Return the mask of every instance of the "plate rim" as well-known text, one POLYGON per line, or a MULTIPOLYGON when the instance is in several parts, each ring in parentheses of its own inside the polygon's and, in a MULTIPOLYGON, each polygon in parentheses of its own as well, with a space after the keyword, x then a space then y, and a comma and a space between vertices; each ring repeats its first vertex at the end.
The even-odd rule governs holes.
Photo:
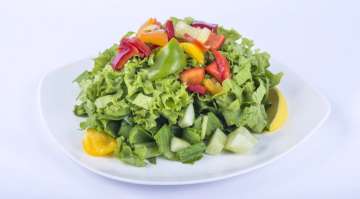
POLYGON ((314 87, 304 80, 301 76, 294 72, 291 68, 272 58, 272 60, 275 60, 279 65, 287 67, 287 70, 294 74, 309 88, 323 101, 326 108, 326 112, 323 118, 302 138, 295 144, 283 152, 261 163, 251 167, 243 169, 219 176, 214 177, 210 177, 205 179, 187 180, 179 181, 166 180, 162 181, 140 180, 132 179, 124 177, 116 176, 98 170, 82 162, 70 153, 70 151, 65 148, 65 146, 60 143, 50 129, 43 114, 41 93, 44 81, 47 76, 63 68, 72 67, 70 66, 78 62, 87 61, 94 59, 91 57, 86 57, 88 58, 79 59, 75 61, 59 67, 54 68, 44 73, 41 78, 38 84, 37 91, 37 110, 39 115, 41 119, 41 124, 45 129, 50 136, 53 142, 65 153, 67 157, 73 161, 78 165, 96 174, 112 180, 128 183, 142 185, 153 185, 164 186, 185 185, 205 183, 218 181, 242 175, 264 167, 282 158, 294 150, 300 145, 307 141, 325 122, 328 118, 332 110, 331 105, 329 101, 318 89, 314 87))

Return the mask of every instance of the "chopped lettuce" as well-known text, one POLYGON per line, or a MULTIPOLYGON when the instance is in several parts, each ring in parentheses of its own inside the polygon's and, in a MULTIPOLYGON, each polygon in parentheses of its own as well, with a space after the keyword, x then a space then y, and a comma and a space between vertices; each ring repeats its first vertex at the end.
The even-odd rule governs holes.
MULTIPOLYGON (((147 57, 134 56, 128 60, 121 71, 114 71, 111 66, 111 62, 117 52, 118 45, 115 44, 98 55, 94 60, 93 69, 80 74, 74 81, 81 88, 75 103, 73 111, 75 115, 80 116, 84 119, 80 124, 81 129, 93 128, 105 133, 116 139, 117 145, 114 155, 127 164, 138 166, 144 166, 148 163, 156 163, 156 158, 160 156, 185 163, 193 163, 201 158, 208 144, 208 153, 216 154, 221 152, 226 138, 232 132, 237 129, 245 129, 252 133, 263 133, 268 123, 266 109, 269 105, 268 96, 268 91, 280 83, 283 73, 273 73, 269 70, 270 64, 270 55, 265 52, 255 49, 253 41, 244 37, 234 29, 227 29, 218 25, 217 34, 224 35, 225 41, 219 50, 225 56, 231 67, 231 78, 222 82, 222 91, 213 96, 208 94, 202 96, 190 93, 186 90, 186 86, 179 81, 179 73, 185 65, 189 67, 197 65, 194 59, 185 55, 172 70, 166 60, 174 61, 166 55, 167 48, 153 50, 151 55, 147 57), (161 79, 149 78, 149 72, 159 67, 159 62, 165 62, 162 67, 161 79)), ((183 19, 172 17, 174 26, 182 24, 189 27, 194 19, 190 17, 183 19)), ((206 64, 210 64, 215 59, 211 52, 205 54, 206 64)), ((135 33, 129 32, 123 37, 129 37, 135 33)), ((206 77, 211 78, 207 73, 206 77)))

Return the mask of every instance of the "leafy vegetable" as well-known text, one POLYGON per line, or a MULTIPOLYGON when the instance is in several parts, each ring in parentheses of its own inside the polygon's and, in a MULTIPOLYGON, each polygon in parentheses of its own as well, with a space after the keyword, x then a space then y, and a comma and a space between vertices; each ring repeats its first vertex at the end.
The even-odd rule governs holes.
POLYGON ((233 152, 240 153, 248 151, 255 146, 257 139, 251 134, 256 133, 263 133, 268 125, 268 117, 266 112, 270 104, 268 91, 280 83, 283 73, 271 73, 270 68, 270 55, 265 52, 255 49, 253 41, 244 37, 234 29, 227 29, 217 24, 195 21, 191 18, 180 19, 173 17, 163 26, 155 19, 151 18, 142 26, 136 34, 130 31, 124 36, 119 44, 115 44, 101 53, 95 58, 92 70, 82 72, 74 81, 81 88, 72 113, 83 118, 79 128, 88 129, 104 134, 116 144, 114 155, 125 163, 136 166, 144 166, 150 163, 155 164, 158 156, 162 156, 167 159, 188 163, 193 163, 202 158, 205 151, 209 154, 220 154, 223 148, 233 152), (119 59, 120 48, 133 50, 130 56, 119 59), (112 66, 116 62, 119 67, 114 70, 112 66), (178 41, 187 42, 180 45, 178 41))
POLYGON ((197 143, 199 144, 192 145, 177 152, 176 155, 181 162, 186 163, 193 163, 198 160, 202 158, 203 154, 204 150, 205 152, 206 147, 204 143, 197 143))

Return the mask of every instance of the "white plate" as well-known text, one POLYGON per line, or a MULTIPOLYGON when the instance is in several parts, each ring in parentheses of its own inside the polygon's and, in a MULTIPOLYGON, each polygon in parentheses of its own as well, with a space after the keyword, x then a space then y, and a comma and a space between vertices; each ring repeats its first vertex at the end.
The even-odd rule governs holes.
POLYGON ((289 117, 287 122, 280 132, 273 134, 265 134, 259 136, 260 142, 251 153, 246 155, 226 154, 215 156, 206 156, 195 164, 191 165, 160 159, 156 165, 149 165, 143 168, 129 166, 114 158, 96 158, 88 156, 83 152, 81 143, 82 133, 79 129, 79 123, 82 118, 75 117, 72 112, 74 102, 79 90, 76 84, 72 83, 75 77, 85 70, 91 68, 92 64, 92 59, 85 59, 57 69, 47 74, 43 79, 40 85, 40 104, 41 114, 48 128, 48 130, 70 158, 82 166, 100 175, 117 180, 132 183, 152 185, 173 185, 201 183, 219 180, 246 173, 266 165, 281 157, 290 151, 296 146, 310 136, 326 119, 330 112, 330 105, 326 99, 308 85, 288 68, 276 63, 272 63, 272 71, 283 71, 285 75, 281 83, 280 88, 287 99, 289 111, 289 117))

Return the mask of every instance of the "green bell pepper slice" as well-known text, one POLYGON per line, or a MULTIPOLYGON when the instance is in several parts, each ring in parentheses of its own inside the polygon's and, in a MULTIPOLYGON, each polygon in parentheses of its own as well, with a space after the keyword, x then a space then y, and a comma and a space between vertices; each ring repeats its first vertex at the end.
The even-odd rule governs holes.
POLYGON ((155 58, 155 62, 153 66, 148 70, 148 75, 149 79, 154 80, 163 78, 171 74, 178 73, 186 66, 186 57, 183 50, 180 46, 178 42, 175 38, 173 38, 163 47, 160 50, 156 55, 155 58))

